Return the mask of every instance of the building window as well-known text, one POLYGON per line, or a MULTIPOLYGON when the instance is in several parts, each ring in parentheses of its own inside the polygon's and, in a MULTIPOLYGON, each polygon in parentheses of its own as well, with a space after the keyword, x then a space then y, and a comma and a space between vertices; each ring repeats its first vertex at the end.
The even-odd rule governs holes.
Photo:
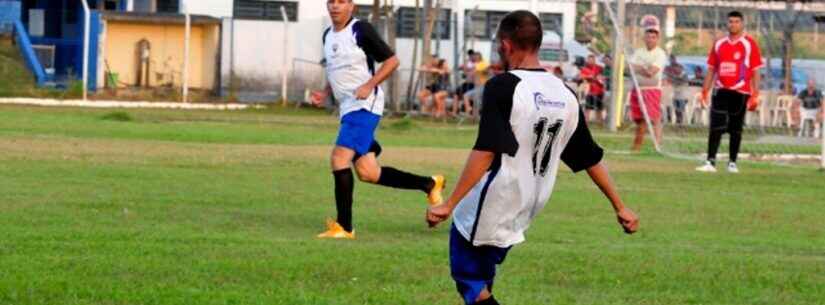
MULTIPOLYGON (((397 16, 397 37, 410 38, 420 35, 422 31, 416 28, 415 23, 416 8, 410 7, 400 7, 397 16)), ((436 38, 440 36, 441 39, 450 39, 451 35, 451 10, 447 9, 441 9, 433 29, 432 38, 436 38)), ((419 16, 422 28, 426 26, 425 20, 426 20, 423 10, 419 8, 419 16)))
POLYGON ((104 0, 103 5, 103 10, 110 11, 114 11, 118 10, 118 4, 119 4, 117 0, 104 0))
POLYGON ((372 6, 370 5, 357 5, 354 17, 360 20, 369 22, 371 20, 370 16, 372 13, 372 6))
POLYGON ((179 13, 179 0, 158 0, 156 4, 157 6, 156 8, 157 12, 166 13, 179 13))
POLYGON ((467 22, 465 29, 470 32, 473 37, 481 39, 491 39, 495 33, 499 23, 508 13, 503 11, 487 11, 467 10, 465 13, 465 22, 467 22))
POLYGON ((559 13, 540 13, 540 22, 541 20, 543 30, 556 32, 557 34, 562 35, 563 23, 563 15, 559 13))
POLYGON ((251 0, 236 0, 234 3, 234 17, 240 19, 270 20, 275 21, 283 21, 281 10, 282 5, 285 8, 288 20, 296 23, 298 15, 298 2, 290 1, 273 1, 251 0))

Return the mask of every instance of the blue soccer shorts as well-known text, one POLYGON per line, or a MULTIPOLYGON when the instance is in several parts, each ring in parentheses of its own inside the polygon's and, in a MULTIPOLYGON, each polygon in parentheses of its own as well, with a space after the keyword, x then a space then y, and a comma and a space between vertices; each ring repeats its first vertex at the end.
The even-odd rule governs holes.
POLYGON ((374 152, 376 156, 380 154, 381 148, 374 136, 375 131, 382 117, 363 109, 346 114, 342 117, 338 136, 336 141, 336 145, 354 150, 356 154, 355 160, 364 155, 370 152, 374 152))
POLYGON ((502 248, 491 246, 474 246, 460 234, 454 224, 452 226, 450 236, 450 260, 451 274, 456 284, 456 288, 464 300, 465 304, 473 304, 476 300, 483 289, 486 287, 491 294, 497 266, 502 263, 511 247, 506 248, 502 248))

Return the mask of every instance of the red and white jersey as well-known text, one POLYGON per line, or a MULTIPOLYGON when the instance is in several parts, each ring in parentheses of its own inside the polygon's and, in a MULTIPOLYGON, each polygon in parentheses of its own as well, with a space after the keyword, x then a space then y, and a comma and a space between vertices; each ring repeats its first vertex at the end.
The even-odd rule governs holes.
POLYGON ((743 34, 738 38, 732 41, 729 36, 717 40, 710 52, 707 63, 711 67, 713 67, 717 77, 716 85, 718 88, 731 90, 750 95, 752 90, 751 85, 752 78, 757 69, 763 66, 763 62, 759 46, 753 38, 747 34, 743 34))

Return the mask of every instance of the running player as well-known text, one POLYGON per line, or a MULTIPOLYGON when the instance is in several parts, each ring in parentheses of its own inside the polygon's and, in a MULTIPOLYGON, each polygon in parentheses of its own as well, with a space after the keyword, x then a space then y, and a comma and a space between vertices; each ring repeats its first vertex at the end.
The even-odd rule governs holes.
POLYGON ((361 21, 352 17, 354 6, 352 0, 327 0, 327 6, 333 25, 323 33, 323 51, 326 62, 326 72, 328 83, 324 91, 317 94, 315 100, 323 100, 331 93, 340 103, 341 124, 335 146, 331 155, 331 164, 335 187, 335 196, 337 212, 337 221, 328 220, 326 231, 318 235, 319 238, 340 238, 355 239, 352 221, 352 207, 354 182, 351 166, 354 165, 360 181, 401 189, 421 190, 426 193, 430 204, 437 204, 442 201, 441 192, 445 182, 444 177, 439 175, 430 177, 415 175, 390 167, 381 167, 376 159, 381 152, 381 147, 374 137, 374 133, 383 113, 384 105, 384 94, 379 84, 388 78, 399 66, 399 62, 394 53, 380 37, 369 23, 361 21), (376 72, 375 68, 376 62, 383 63, 376 72))
POLYGON ((611 202, 619 221, 626 233, 634 233, 638 227, 638 218, 630 209, 625 207, 610 179, 607 169, 601 162, 603 150, 593 141, 575 94, 558 78, 543 69, 539 61, 538 52, 542 39, 542 31, 539 19, 529 11, 515 11, 505 16, 499 26, 496 41, 503 66, 507 72, 496 76, 486 84, 478 137, 460 179, 446 203, 430 207, 427 213, 427 220, 431 227, 443 221, 455 211, 450 236, 450 257, 451 273, 460 294, 466 304, 498 304, 492 294, 496 266, 502 262, 513 245, 523 242, 526 229, 551 196, 560 161, 564 162, 575 172, 586 170, 593 181, 611 202))

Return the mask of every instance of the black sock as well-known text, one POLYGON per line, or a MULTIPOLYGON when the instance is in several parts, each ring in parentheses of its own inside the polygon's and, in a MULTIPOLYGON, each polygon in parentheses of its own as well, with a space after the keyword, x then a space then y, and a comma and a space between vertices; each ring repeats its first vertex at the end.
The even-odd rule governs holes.
POLYGON ((474 304, 479 305, 500 305, 495 298, 491 295, 490 297, 482 301, 477 302, 474 304))
POLYGON ((420 190, 427 193, 434 187, 435 181, 430 177, 420 176, 395 169, 391 167, 382 167, 380 176, 377 182, 379 185, 403 189, 407 189, 420 190))
POLYGON ((721 131, 711 130, 708 143, 708 161, 715 165, 716 156, 720 145, 721 139, 723 132, 721 131))
POLYGON ((730 162, 736 163, 735 162, 737 161, 738 155, 740 148, 741 142, 742 136, 741 138, 741 133, 733 132, 731 133, 730 134, 730 162))
POLYGON ((352 206, 353 198, 354 180, 352 172, 350 168, 340 170, 334 171, 333 172, 335 187, 335 194, 337 213, 337 222, 348 232, 352 232, 352 206))

